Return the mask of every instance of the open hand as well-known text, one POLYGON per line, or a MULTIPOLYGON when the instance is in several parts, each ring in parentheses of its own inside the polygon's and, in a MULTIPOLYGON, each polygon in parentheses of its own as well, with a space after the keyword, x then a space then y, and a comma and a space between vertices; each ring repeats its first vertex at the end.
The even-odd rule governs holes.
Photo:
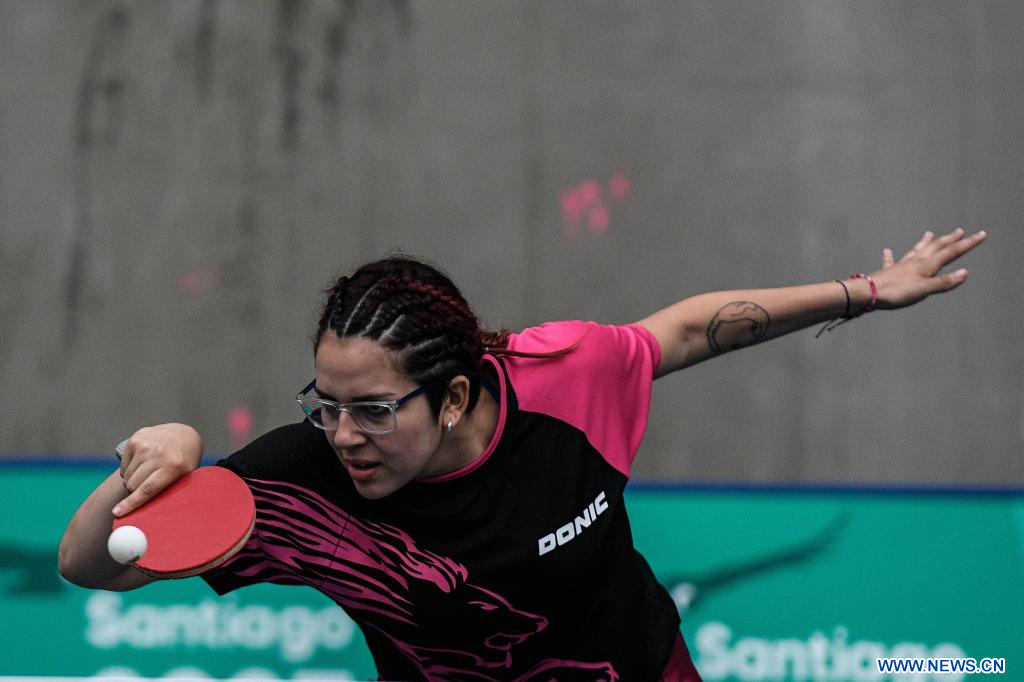
POLYGON ((959 228, 946 235, 937 238, 932 231, 925 232, 920 241, 899 260, 895 262, 892 250, 887 248, 883 253, 883 269, 871 274, 877 285, 877 308, 894 309, 911 305, 934 293, 941 293, 954 289, 966 280, 968 270, 961 268, 947 274, 940 274, 942 269, 982 243, 987 236, 984 230, 968 236, 963 229, 959 228))

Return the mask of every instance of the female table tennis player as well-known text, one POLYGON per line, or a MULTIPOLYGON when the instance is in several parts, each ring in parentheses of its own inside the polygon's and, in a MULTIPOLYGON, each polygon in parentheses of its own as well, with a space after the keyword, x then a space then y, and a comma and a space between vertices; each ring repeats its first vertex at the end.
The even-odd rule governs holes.
MULTIPOLYGON (((327 294, 314 338, 316 379, 297 396, 304 421, 275 429, 219 463, 246 478, 257 502, 256 526, 250 541, 226 564, 202 576, 219 594, 256 582, 310 585, 336 601, 361 627, 382 679, 699 680, 679 631, 679 618, 672 600, 633 545, 622 493, 645 428, 653 379, 718 355, 813 325, 836 324, 874 309, 898 309, 962 284, 966 270, 941 274, 942 269, 985 239, 959 230, 938 238, 928 232, 899 262, 885 249, 881 271, 830 282, 776 289, 717 292, 688 298, 625 327, 579 322, 550 323, 515 333, 483 331, 457 287, 436 269, 411 259, 393 258, 365 265, 337 282, 327 294)), ((143 428, 131 437, 121 468, 99 487, 74 516, 60 547, 61 572, 81 586, 120 590, 138 587, 152 578, 110 560, 104 545, 113 519, 141 505, 201 462, 200 434, 183 424, 143 428)))

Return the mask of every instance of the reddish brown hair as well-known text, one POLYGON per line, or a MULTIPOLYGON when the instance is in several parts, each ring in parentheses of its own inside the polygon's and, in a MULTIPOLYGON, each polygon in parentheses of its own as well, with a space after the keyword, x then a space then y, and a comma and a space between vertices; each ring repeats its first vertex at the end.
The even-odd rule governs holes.
MULTIPOLYGON (((577 345, 547 353, 530 353, 507 349, 510 330, 489 331, 481 328, 477 317, 459 290, 449 277, 436 267, 412 258, 396 256, 363 265, 351 275, 338 278, 326 295, 314 339, 314 354, 324 333, 331 330, 341 338, 359 336, 374 340, 387 349, 398 353, 402 369, 417 384, 426 385, 439 380, 464 375, 470 379, 471 385, 468 409, 472 410, 479 398, 481 361, 484 353, 532 358, 557 358, 572 352, 577 345)), ((427 393, 435 412, 440 412, 447 386, 441 385, 427 393)))

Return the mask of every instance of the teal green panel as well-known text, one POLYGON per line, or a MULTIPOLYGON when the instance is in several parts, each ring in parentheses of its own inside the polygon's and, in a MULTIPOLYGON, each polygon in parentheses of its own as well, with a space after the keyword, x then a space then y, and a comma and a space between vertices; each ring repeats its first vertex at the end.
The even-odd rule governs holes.
POLYGON ((1024 563, 1021 559, 1021 500, 1008 496, 823 492, 638 491, 628 495, 636 543, 678 601, 690 650, 707 680, 882 679, 873 670, 877 656, 1008 658, 1019 650, 1024 633, 1024 563))
MULTIPOLYGON (((883 680, 871 670, 876 656, 1005 657, 1012 673, 1024 634, 1024 499, 1007 495, 856 493, 847 492, 636 489, 627 493, 636 544, 677 600, 692 653, 707 680, 883 680)), ((84 590, 64 582, 56 571, 56 548, 64 528, 80 501, 107 475, 96 467, 4 467, 0 492, 5 507, 0 532, 0 623, 4 623, 3 674, 67 676, 117 672, 154 677, 189 671, 213 677, 373 679, 376 672, 361 635, 344 613, 319 593, 303 588, 262 585, 219 598, 201 580, 167 581, 124 594, 84 590)))

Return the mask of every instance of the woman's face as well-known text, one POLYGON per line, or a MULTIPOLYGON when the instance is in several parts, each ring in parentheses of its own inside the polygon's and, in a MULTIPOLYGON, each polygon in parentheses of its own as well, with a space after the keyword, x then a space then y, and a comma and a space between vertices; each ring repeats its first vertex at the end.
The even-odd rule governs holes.
MULTIPOLYGON (((423 393, 402 404, 397 411, 397 429, 388 434, 366 434, 357 427, 348 413, 342 413, 337 431, 324 432, 361 496, 377 500, 391 494, 416 478, 441 474, 459 467, 449 465, 441 447, 442 433, 441 416, 432 414, 427 396, 423 393)), ((397 354, 364 337, 339 338, 333 331, 327 331, 321 338, 316 355, 316 391, 321 397, 342 403, 370 400, 391 400, 400 398, 419 387, 400 369, 397 354)))

